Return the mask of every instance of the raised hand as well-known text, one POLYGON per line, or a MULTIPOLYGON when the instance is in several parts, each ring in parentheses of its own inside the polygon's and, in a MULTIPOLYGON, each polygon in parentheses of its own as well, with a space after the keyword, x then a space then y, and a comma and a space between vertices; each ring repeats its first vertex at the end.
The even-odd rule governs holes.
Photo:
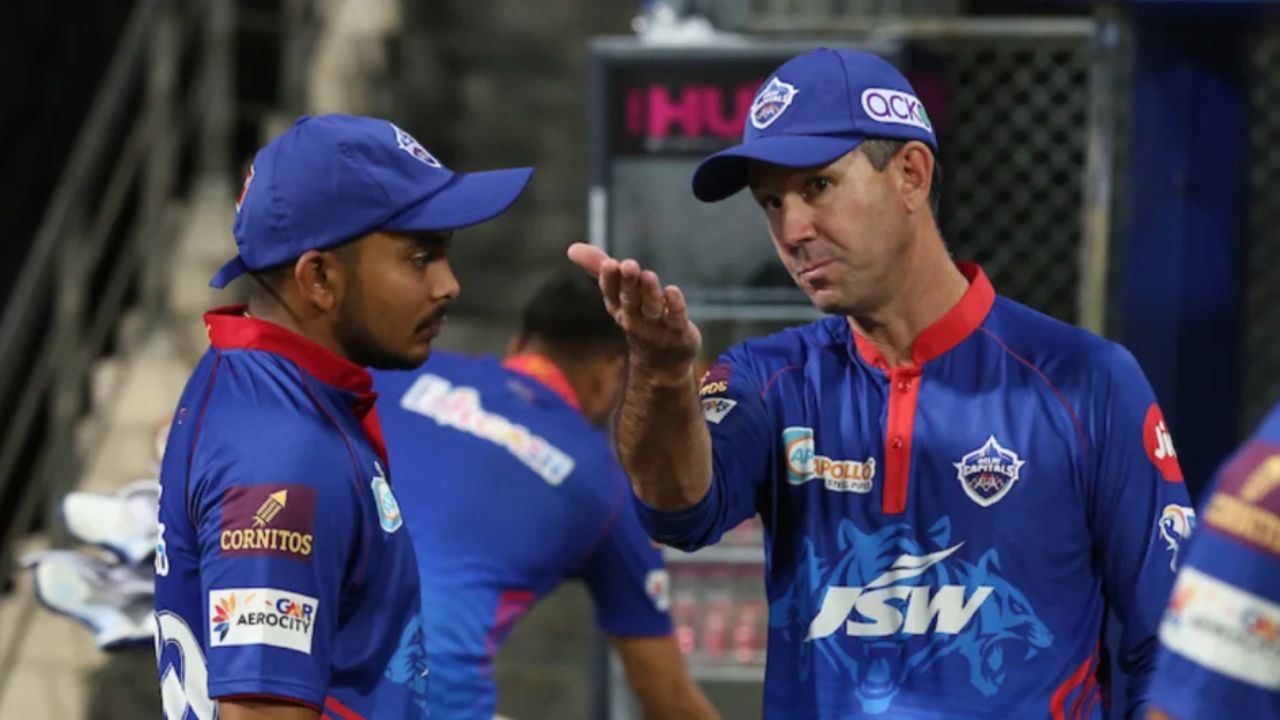
POLYGON ((656 272, 642 268, 634 259, 616 260, 599 248, 581 243, 575 243, 568 248, 569 259, 598 278, 606 309, 627 335, 633 358, 648 365, 650 370, 689 373, 701 345, 701 333, 688 317, 688 307, 682 292, 674 285, 662 286, 656 272))

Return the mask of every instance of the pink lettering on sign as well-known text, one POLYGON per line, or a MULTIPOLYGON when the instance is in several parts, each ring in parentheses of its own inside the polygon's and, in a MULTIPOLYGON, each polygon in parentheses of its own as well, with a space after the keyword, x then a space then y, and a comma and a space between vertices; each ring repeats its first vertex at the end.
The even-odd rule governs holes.
POLYGON ((666 137, 674 125, 679 129, 677 134, 687 137, 701 136, 701 117, 702 109, 701 96, 702 88, 686 87, 673 94, 666 86, 654 85, 649 88, 648 97, 648 119, 647 134, 652 137, 666 137))
POLYGON ((662 84, 652 84, 645 87, 627 89, 624 98, 624 122, 628 134, 660 139, 669 137, 688 138, 713 137, 731 140, 740 137, 755 91, 755 84, 743 84, 731 89, 715 85, 691 85, 678 87, 662 84))

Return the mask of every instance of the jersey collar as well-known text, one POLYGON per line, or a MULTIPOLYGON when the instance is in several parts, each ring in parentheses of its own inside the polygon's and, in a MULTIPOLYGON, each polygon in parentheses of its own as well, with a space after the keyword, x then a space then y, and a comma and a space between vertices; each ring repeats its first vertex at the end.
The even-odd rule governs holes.
MULTIPOLYGON (((956 305, 917 336, 912 345, 911 358, 914 365, 918 367, 944 354, 976 331, 986 318, 995 300, 995 290, 979 265, 971 262, 959 262, 957 267, 969 282, 969 287, 956 305)), ((888 365, 879 349, 849 325, 858 354, 867 362, 877 368, 887 369, 888 365)))
POLYGON ((355 393, 363 398, 371 395, 372 379, 367 370, 300 335, 273 323, 245 315, 247 305, 217 308, 203 315, 212 346, 221 350, 244 349, 265 351, 281 356, 297 365, 322 382, 339 389, 355 393))
POLYGON ((543 355, 535 353, 521 353, 512 356, 503 362, 503 367, 530 378, 549 388, 575 410, 581 412, 581 404, 577 393, 562 370, 551 360, 543 355))

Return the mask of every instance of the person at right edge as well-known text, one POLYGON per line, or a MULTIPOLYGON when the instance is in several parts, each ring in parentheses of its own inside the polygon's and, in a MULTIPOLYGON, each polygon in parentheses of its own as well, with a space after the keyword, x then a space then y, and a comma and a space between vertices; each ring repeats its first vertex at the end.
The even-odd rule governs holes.
POLYGON ((1277 404, 1254 433, 1220 468, 1202 507, 1202 523, 1188 547, 1160 631, 1160 652, 1152 685, 1153 709, 1148 720, 1216 720, 1221 718, 1257 720, 1280 719, 1280 491, 1280 408, 1277 404))
POLYGON ((620 459, 631 480, 641 521, 654 540, 687 550, 704 547, 756 512, 765 521, 770 629, 763 705, 766 718, 1098 718, 1108 714, 1104 620, 1112 608, 1123 625, 1118 662, 1130 680, 1118 714, 1134 717, 1147 707, 1160 613, 1171 589, 1179 534, 1162 533, 1164 517, 1191 512, 1172 442, 1151 388, 1133 357, 1124 348, 998 296, 980 266, 953 262, 936 223, 939 176, 932 123, 908 82, 888 61, 864 52, 819 49, 788 60, 762 85, 748 113, 743 143, 705 159, 692 178, 700 200, 718 201, 748 187, 763 212, 778 256, 796 282, 829 318, 734 346, 704 375, 699 388, 692 371, 702 342, 682 292, 633 260, 615 260, 596 247, 574 245, 569 258, 598 277, 606 307, 629 336, 628 378, 617 434, 620 459))

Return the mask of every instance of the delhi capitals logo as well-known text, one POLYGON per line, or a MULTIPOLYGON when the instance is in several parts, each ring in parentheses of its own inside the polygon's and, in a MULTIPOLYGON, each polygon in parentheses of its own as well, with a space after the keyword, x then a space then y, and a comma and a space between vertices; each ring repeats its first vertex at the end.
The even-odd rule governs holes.
POLYGON ((773 76, 766 87, 759 92, 750 109, 749 116, 751 124, 757 129, 764 130, 774 122, 788 109, 798 92, 796 87, 773 76))
POLYGON ((425 164, 434 168, 443 168, 442 163, 428 151, 410 134, 394 124, 388 123, 393 128, 398 148, 425 164))
POLYGON ((960 462, 954 463, 959 480, 967 495, 975 502, 984 507, 989 507, 1003 498, 1019 478, 1020 469, 1025 463, 1017 454, 1001 446, 994 437, 990 436, 986 443, 980 448, 963 456, 960 462))

